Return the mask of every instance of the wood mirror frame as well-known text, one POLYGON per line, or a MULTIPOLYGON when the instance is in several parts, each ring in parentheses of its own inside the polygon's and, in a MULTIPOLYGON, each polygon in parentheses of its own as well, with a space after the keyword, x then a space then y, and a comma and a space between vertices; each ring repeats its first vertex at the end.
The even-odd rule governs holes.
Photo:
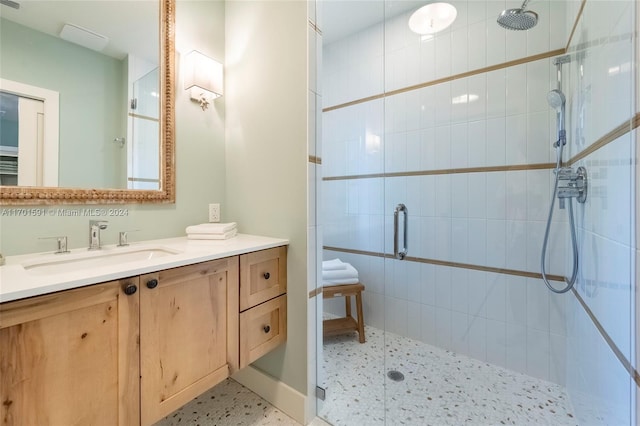
POLYGON ((175 39, 175 0, 160 0, 160 23, 159 27, 160 55, 160 157, 160 190, 98 189, 65 188, 61 187, 26 187, 0 186, 0 205, 76 204, 152 203, 175 203, 175 130, 174 113, 175 39))

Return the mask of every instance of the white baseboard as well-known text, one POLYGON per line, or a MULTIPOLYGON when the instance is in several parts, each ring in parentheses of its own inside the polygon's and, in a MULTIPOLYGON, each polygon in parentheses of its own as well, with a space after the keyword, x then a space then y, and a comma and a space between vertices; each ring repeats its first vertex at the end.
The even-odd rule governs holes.
POLYGON ((266 400, 280 410, 301 424, 305 426, 307 418, 306 410, 308 406, 306 396, 295 389, 250 365, 240 370, 230 377, 266 400))

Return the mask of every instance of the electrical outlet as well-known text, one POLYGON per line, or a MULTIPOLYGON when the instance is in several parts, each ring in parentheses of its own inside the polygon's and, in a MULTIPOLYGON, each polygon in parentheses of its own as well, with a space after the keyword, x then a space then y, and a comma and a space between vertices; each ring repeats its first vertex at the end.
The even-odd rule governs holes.
POLYGON ((220 204, 216 203, 214 204, 209 204, 209 222, 220 222, 220 217, 221 219, 220 212, 220 204))

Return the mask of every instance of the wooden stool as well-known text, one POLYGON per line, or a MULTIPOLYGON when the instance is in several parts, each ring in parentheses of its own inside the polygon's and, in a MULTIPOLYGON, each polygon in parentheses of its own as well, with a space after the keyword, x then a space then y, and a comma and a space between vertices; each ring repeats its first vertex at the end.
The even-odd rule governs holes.
POLYGON ((365 288, 363 284, 359 283, 355 284, 323 286, 323 299, 345 296, 346 316, 342 318, 332 319, 323 321, 323 336, 327 336, 331 335, 340 334, 346 331, 350 331, 354 330, 358 332, 359 336, 359 343, 365 343, 364 324, 362 301, 362 292, 365 288), (357 322, 351 314, 351 296, 355 296, 356 300, 357 322))

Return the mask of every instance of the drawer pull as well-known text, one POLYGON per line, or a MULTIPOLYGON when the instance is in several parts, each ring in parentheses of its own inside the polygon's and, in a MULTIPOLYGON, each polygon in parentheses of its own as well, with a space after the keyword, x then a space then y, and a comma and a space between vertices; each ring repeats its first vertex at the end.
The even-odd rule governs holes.
POLYGON ((263 275, 263 277, 266 279, 264 280, 268 280, 270 278, 270 274, 269 272, 265 272, 263 275))
POLYGON ((156 279, 152 279, 148 281, 147 280, 146 287, 150 289, 154 289, 158 284, 158 280, 156 279))
POLYGON ((263 330, 265 333, 269 333, 271 328, 270 327, 269 325, 265 325, 264 327, 263 325, 263 330))
POLYGON ((131 283, 127 283, 126 285, 125 283, 123 290, 126 295, 131 295, 135 294, 137 290, 137 286, 136 285, 131 283))

